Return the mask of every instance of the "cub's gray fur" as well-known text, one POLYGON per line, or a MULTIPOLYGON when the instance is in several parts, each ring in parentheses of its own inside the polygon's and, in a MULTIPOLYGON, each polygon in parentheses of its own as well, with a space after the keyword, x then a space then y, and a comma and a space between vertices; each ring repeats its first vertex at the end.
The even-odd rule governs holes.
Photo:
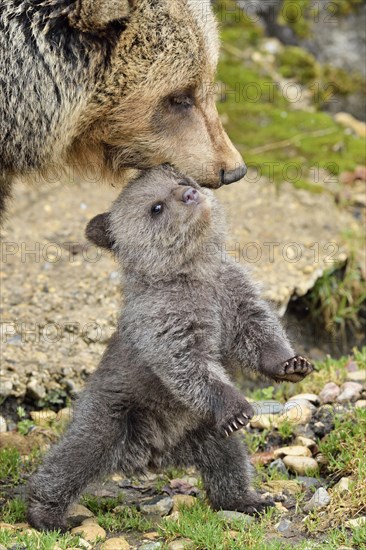
POLYGON ((67 507, 92 480, 121 469, 125 475, 142 474, 148 469, 160 469, 170 464, 178 466, 195 465, 201 472, 209 500, 213 507, 252 513, 272 504, 250 489, 249 463, 244 445, 233 433, 247 423, 253 415, 253 408, 235 387, 232 376, 237 366, 261 373, 277 381, 299 381, 313 370, 311 364, 301 357, 294 357, 294 352, 275 314, 267 303, 263 302, 245 270, 229 258, 223 259, 221 253, 225 235, 222 212, 211 191, 201 188, 193 181, 165 166, 144 173, 125 188, 108 213, 97 216, 88 225, 87 236, 97 244, 114 250, 120 262, 123 279, 124 303, 117 330, 110 342, 99 366, 77 403, 73 420, 64 437, 50 452, 29 485, 29 523, 39 529, 65 528, 64 518, 67 507))

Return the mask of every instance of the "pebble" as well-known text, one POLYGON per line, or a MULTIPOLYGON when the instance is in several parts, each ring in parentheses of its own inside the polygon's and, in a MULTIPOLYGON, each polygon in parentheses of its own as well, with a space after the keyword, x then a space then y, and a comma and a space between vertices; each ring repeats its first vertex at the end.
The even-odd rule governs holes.
POLYGON ((192 496, 188 495, 178 494, 172 497, 173 501, 173 512, 178 511, 180 506, 192 507, 195 503, 196 502, 196 498, 192 496))
POLYGON ((339 386, 333 382, 328 382, 330 383, 325 384, 319 395, 320 401, 324 404, 331 403, 335 402, 341 391, 339 386))
POLYGON ((131 547, 127 540, 123 537, 114 537, 116 538, 111 538, 104 542, 101 546, 101 550, 129 550, 131 547))
POLYGON ((261 429, 271 429, 272 426, 274 426, 274 417, 273 415, 265 414, 262 414, 255 416, 250 420, 250 424, 252 428, 261 429))
POLYGON ((366 400, 363 399, 361 400, 356 401, 355 406, 357 408, 364 408, 362 409, 366 408, 366 400))
POLYGON ((11 395, 13 388, 13 383, 9 380, 5 380, 3 377, 0 386, 0 397, 4 398, 5 399, 9 396, 11 395))
POLYGON ((161 516, 165 516, 169 514, 173 507, 174 503, 173 499, 170 497, 160 497, 158 496, 146 501, 142 504, 140 506, 141 511, 146 514, 157 514, 161 516))
POLYGON ((67 516, 67 520, 68 524, 72 527, 76 527, 81 525, 84 521, 90 518, 94 518, 94 514, 90 510, 84 506, 79 504, 73 504, 70 508, 67 516))
POLYGON ((46 426, 52 421, 56 419, 57 415, 54 411, 46 409, 44 409, 40 411, 32 411, 31 410, 30 415, 35 424, 42 427, 46 426))
POLYGON ((311 402, 315 405, 319 405, 320 404, 320 400, 318 395, 311 393, 301 393, 303 394, 298 394, 294 396, 289 400, 291 401, 304 400, 311 402))
POLYGON ((263 414, 270 415, 274 415, 279 414, 284 410, 284 405, 274 400, 267 400, 263 401, 252 402, 251 404, 255 412, 255 417, 263 414))
POLYGON ((345 112, 339 112, 334 115, 335 121, 345 127, 349 128, 353 131, 360 137, 366 137, 366 126, 365 122, 360 121, 350 114, 345 112))
POLYGON ((297 436, 294 442, 294 446, 299 445, 307 447, 311 449, 312 448, 317 447, 317 446, 316 442, 312 439, 302 436, 298 435, 300 436, 297 436))
POLYGON ((188 539, 178 539, 168 544, 168 550, 184 550, 188 548, 192 548, 192 540, 188 539))
POLYGON ((366 516, 362 516, 357 518, 356 518, 346 521, 345 525, 348 527, 353 528, 357 528, 366 525, 366 516))
POLYGON ((333 490, 337 492, 341 495, 342 495, 350 491, 350 482, 349 478, 345 477, 342 477, 338 483, 333 487, 333 490))
POLYGON ((77 535, 81 535, 87 542, 94 543, 99 539, 105 540, 106 536, 106 531, 96 523, 84 523, 79 526, 72 529, 70 533, 77 535))
POLYGON ((275 471, 284 475, 288 474, 286 467, 282 459, 279 458, 275 460, 268 466, 269 471, 270 470, 275 471))
POLYGON ((283 460, 286 467, 296 473, 300 474, 304 474, 312 472, 318 472, 318 463, 314 459, 309 457, 295 456, 286 456, 283 460))
POLYGON ((140 546, 139 545, 139 550, 157 550, 159 549, 163 546, 161 542, 147 542, 140 546))
POLYGON ((297 480, 308 489, 313 488, 317 489, 317 488, 321 487, 322 483, 322 481, 317 478, 305 476, 299 476, 298 475, 297 480))
POLYGON ((238 520, 243 521, 247 524, 249 524, 253 522, 254 521, 253 517, 246 514, 235 511, 225 510, 221 510, 217 512, 217 516, 221 519, 225 520, 229 523, 238 520))
POLYGON ((272 481, 267 481, 264 485, 265 488, 269 490, 273 494, 280 494, 285 492, 291 495, 295 495, 301 493, 302 490, 300 485, 297 481, 293 480, 270 480, 272 481))
POLYGON ((312 497, 306 504, 304 507, 304 512, 309 512, 315 509, 321 509, 327 506, 330 502, 330 497, 328 493, 325 488, 321 487, 320 488, 316 490, 316 491, 312 497))
POLYGON ((6 419, 2 416, 0 416, 0 433, 5 433, 7 430, 7 424, 6 419))
POLYGON ((32 379, 26 386, 29 397, 36 400, 44 399, 46 395, 46 390, 45 386, 39 383, 36 379, 32 379))
POLYGON ((311 403, 305 400, 300 400, 296 401, 289 401, 285 404, 285 408, 284 413, 280 415, 276 419, 277 426, 281 424, 281 422, 287 421, 297 425, 305 425, 311 420, 313 411, 315 408, 311 403))
POLYGON ((308 447, 304 446, 297 446, 293 445, 295 446, 290 446, 284 447, 277 449, 274 450, 274 456, 277 458, 281 458, 285 456, 293 456, 310 457, 313 455, 312 454, 308 447))
POLYGON ((337 401, 341 403, 351 401, 357 401, 360 397, 363 387, 362 385, 356 382, 345 382, 341 388, 341 392, 337 398, 337 401))
POLYGON ((355 382, 365 382, 366 380, 366 370, 357 370, 359 371, 352 372, 348 372, 347 376, 347 380, 355 382))
POLYGON ((153 540, 155 540, 161 537, 157 531, 152 531, 154 532, 144 533, 144 539, 153 540))
POLYGON ((278 532, 284 532, 288 530, 292 526, 292 522, 290 520, 283 518, 285 519, 281 519, 281 521, 275 526, 278 532))

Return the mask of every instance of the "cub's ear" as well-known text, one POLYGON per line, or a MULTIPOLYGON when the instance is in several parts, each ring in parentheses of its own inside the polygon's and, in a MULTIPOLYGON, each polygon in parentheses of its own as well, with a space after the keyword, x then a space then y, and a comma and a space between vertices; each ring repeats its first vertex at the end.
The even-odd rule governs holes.
POLYGON ((102 248, 106 249, 111 250, 114 244, 114 240, 112 238, 109 227, 109 212, 103 213, 96 216, 91 220, 89 222, 86 228, 85 233, 86 238, 94 244, 102 248))
POLYGON ((84 32, 98 33, 106 30, 109 24, 116 21, 127 18, 135 4, 136 0, 75 0, 75 8, 69 15, 70 24, 74 27, 84 32))

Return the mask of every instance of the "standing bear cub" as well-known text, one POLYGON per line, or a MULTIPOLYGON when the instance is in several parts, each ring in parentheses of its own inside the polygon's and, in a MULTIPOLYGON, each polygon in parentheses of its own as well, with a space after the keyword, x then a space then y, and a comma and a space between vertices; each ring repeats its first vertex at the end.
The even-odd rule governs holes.
POLYGON ((249 462, 244 444, 232 433, 246 425, 254 413, 251 405, 234 385, 232 377, 237 365, 261 373, 277 381, 286 380, 297 382, 313 371, 307 359, 295 355, 275 313, 259 296, 258 291, 243 267, 222 256, 225 235, 222 211, 211 192, 168 167, 163 166, 143 173, 127 185, 109 212, 96 217, 88 224, 87 237, 97 245, 114 250, 120 262, 123 281, 124 302, 117 330, 110 342, 99 366, 81 395, 75 408, 74 418, 64 437, 50 452, 29 485, 29 523, 39 529, 65 529, 65 512, 89 482, 120 469, 127 476, 166 467, 194 465, 200 470, 211 507, 255 513, 274 503, 263 499, 250 488, 249 462))

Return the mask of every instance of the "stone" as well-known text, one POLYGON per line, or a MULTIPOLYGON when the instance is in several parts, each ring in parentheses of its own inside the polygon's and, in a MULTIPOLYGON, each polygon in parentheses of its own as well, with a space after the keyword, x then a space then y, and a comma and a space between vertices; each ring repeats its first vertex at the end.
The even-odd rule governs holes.
POLYGON ((278 532, 279 531, 281 533, 286 531, 292 527, 292 522, 289 520, 284 518, 275 526, 278 532))
POLYGON ((262 415, 255 416, 250 420, 250 424, 252 428, 260 429, 261 430, 266 429, 270 429, 275 425, 274 420, 274 416, 269 414, 260 414, 262 415))
POLYGON ((83 538, 80 538, 78 542, 79 546, 88 550, 92 548, 92 546, 88 541, 83 538))
POLYGON ((341 495, 343 495, 350 491, 350 479, 346 477, 342 477, 339 481, 332 489, 341 495))
POLYGON ((178 494, 172 497, 173 501, 173 512, 178 511, 180 506, 192 507, 195 503, 196 502, 196 498, 192 496, 188 495, 178 494))
POLYGON ((299 476, 298 475, 297 480, 308 489, 310 488, 314 488, 316 489, 322 486, 322 482, 320 479, 312 477, 304 476, 299 476))
POLYGON ((305 400, 310 402, 315 405, 319 405, 320 404, 320 400, 318 395, 311 393, 301 393, 303 394, 298 394, 292 397, 291 397, 290 401, 305 400))
POLYGON ((11 380, 9 380, 2 378, 0 386, 0 397, 4 399, 4 400, 12 394, 13 386, 13 384, 11 380))
POLYGON ((152 540, 153 541, 159 538, 160 538, 160 534, 158 532, 154 531, 153 532, 145 533, 144 534, 144 539, 152 540))
POLYGON ((361 400, 356 401, 355 406, 357 408, 364 408, 362 409, 366 408, 366 400, 363 399, 361 400))
POLYGON ((106 531, 96 523, 87 523, 71 529, 71 533, 75 535, 79 535, 83 537, 87 542, 91 543, 95 543, 99 540, 104 540, 106 537, 106 531))
POLYGON ((158 550, 162 548, 163 544, 160 542, 148 542, 146 543, 145 543, 140 546, 139 545, 139 550, 158 550))
POLYGON ((284 405, 274 400, 265 400, 261 401, 252 402, 251 404, 255 412, 255 417, 263 414, 268 415, 274 415, 279 414, 283 411, 284 405))
POLYGON ((253 517, 243 513, 235 511, 225 510, 218 510, 217 515, 220 519, 224 520, 230 524, 234 521, 241 521, 246 523, 244 524, 248 524, 253 523, 254 519, 253 517))
POLYGON ((275 426, 278 427, 282 423, 286 421, 296 425, 305 425, 311 420, 313 412, 315 408, 310 402, 303 400, 299 400, 297 401, 289 401, 285 404, 285 408, 283 413, 275 418, 275 426))
POLYGON ((297 456, 310 457, 313 455, 312 454, 308 447, 304 446, 296 445, 292 446, 283 447, 278 449, 274 449, 274 454, 276 458, 281 458, 285 456, 297 456))
POLYGON ((115 537, 107 540, 101 545, 101 550, 129 550, 131 547, 127 540, 123 537, 115 537))
POLYGON ((320 509, 324 508, 329 505, 331 499, 328 493, 325 488, 321 487, 316 491, 312 497, 305 505, 303 509, 305 512, 309 512, 315 509, 320 509))
POLYGON ((316 442, 312 439, 300 435, 298 436, 297 436, 294 442, 294 445, 298 445, 308 447, 309 449, 316 448, 317 446, 316 442))
POLYGON ((350 114, 346 112, 339 112, 334 115, 335 121, 344 127, 351 129, 354 133, 360 137, 366 137, 366 123, 361 121, 360 121, 350 114))
POLYGON ((56 418, 56 422, 62 425, 63 428, 67 426, 71 420, 72 418, 72 408, 70 407, 65 407, 57 412, 56 418))
POLYGON ((6 419, 2 416, 0 416, 0 433, 5 433, 7 430, 7 424, 6 419))
POLYGON ((57 415, 54 411, 46 409, 44 409, 40 411, 32 411, 31 410, 30 415, 35 424, 42 427, 48 426, 50 422, 54 421, 56 419, 57 415))
POLYGON ((360 398, 363 387, 362 385, 356 382, 347 382, 342 385, 341 389, 341 393, 337 396, 337 402, 341 403, 351 401, 356 401, 360 398))
POLYGON ((309 457, 293 456, 286 456, 283 460, 286 467, 297 474, 301 474, 314 473, 318 471, 318 463, 314 459, 309 457))
POLYGON ((84 506, 79 504, 73 504, 69 509, 67 516, 67 522, 71 527, 75 527, 79 526, 88 519, 94 518, 94 514, 90 510, 84 506))
POLYGON ((186 538, 184 539, 178 539, 168 544, 168 550, 185 550, 189 548, 192 548, 193 543, 192 540, 186 538))
POLYGON ((352 372, 348 372, 347 376, 347 380, 357 382, 366 382, 366 370, 357 370, 359 371, 352 372))
POLYGON ((269 470, 271 471, 275 471, 284 475, 287 475, 288 473, 285 465, 282 459, 279 458, 279 459, 274 460, 268 467, 269 470))
POLYGON ((297 481, 293 480, 270 480, 265 483, 264 486, 265 489, 269 490, 270 493, 275 494, 287 493, 291 495, 296 495, 302 493, 301 485, 297 481))
POLYGON ((345 524, 348 527, 352 529, 361 527, 365 525, 366 525, 366 516, 363 516, 356 518, 346 521, 345 524))
POLYGON ((45 398, 46 394, 46 390, 45 386, 39 383, 36 379, 32 379, 27 385, 27 393, 31 399, 40 400, 45 398))
POLYGON ((333 382, 330 382, 326 384, 325 385, 319 394, 320 401, 324 404, 331 403, 335 402, 341 391, 339 386, 333 382))
POLYGON ((149 514, 156 514, 161 516, 165 516, 169 514, 173 507, 174 503, 173 499, 169 496, 163 497, 158 496, 146 501, 140 505, 140 509, 142 513, 149 514))

